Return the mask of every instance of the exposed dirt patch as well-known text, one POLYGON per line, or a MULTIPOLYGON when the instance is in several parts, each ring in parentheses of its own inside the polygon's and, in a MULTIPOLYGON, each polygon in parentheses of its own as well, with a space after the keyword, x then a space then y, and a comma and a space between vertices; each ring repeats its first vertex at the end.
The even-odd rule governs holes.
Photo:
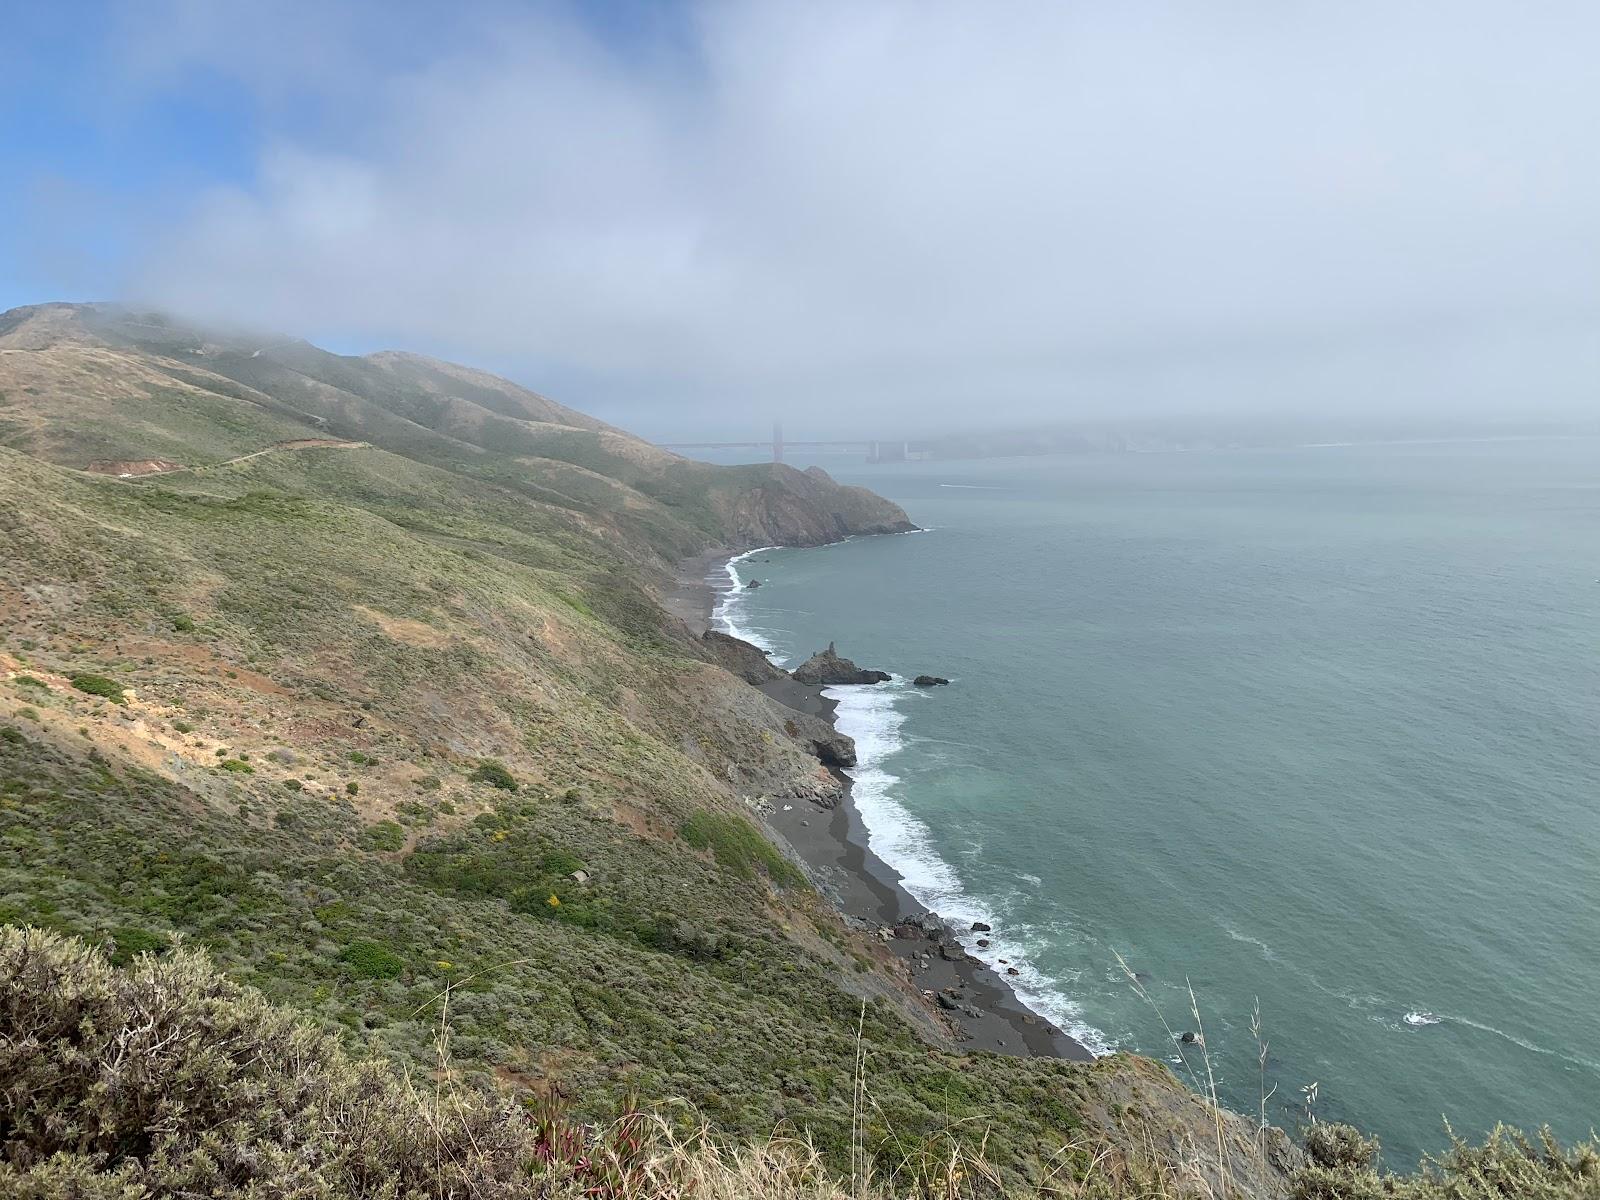
POLYGON ((137 460, 98 460, 90 462, 82 468, 85 472, 126 477, 142 476, 165 473, 184 469, 183 464, 169 460, 156 458, 137 460))
POLYGON ((318 448, 352 449, 364 447, 368 443, 337 439, 310 438, 306 439, 292 439, 276 443, 274 449, 295 450, 318 448))
POLYGON ((451 643, 451 637, 444 632, 415 619, 393 616, 362 605, 353 605, 352 611, 374 624, 387 636, 393 640, 404 644, 438 649, 451 643))
POLYGON ((640 837, 655 840, 673 840, 676 836, 676 831, 667 823, 657 816, 619 800, 613 802, 612 809, 614 819, 640 837))
POLYGON ((208 669, 213 674, 221 673, 227 682, 261 694, 282 697, 292 697, 296 695, 264 675, 241 667, 218 656, 206 648, 198 645, 152 641, 138 641, 131 640, 118 643, 119 652, 134 657, 149 657, 164 661, 178 660, 208 669))

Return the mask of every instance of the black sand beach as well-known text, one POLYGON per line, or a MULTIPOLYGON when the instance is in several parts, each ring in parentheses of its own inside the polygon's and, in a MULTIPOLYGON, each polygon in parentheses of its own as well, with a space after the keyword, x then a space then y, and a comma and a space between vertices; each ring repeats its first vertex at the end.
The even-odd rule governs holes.
MULTIPOLYGON (((784 803, 764 817, 769 833, 806 865, 817 887, 846 915, 885 938, 884 944, 903 962, 916 988, 953 1030, 958 1046, 1014 1054, 1088 1060, 1094 1056, 1082 1045, 1024 1006, 1005 982, 1002 966, 965 955, 951 960, 942 956, 939 944, 925 937, 892 937, 893 927, 925 916, 929 910, 903 890, 895 873, 870 850, 867 833, 849 790, 849 779, 841 777, 846 786, 844 801, 831 811, 806 802, 784 803)), ((665 598, 668 608, 698 633, 709 627, 728 554, 714 551, 681 564, 677 584, 665 598)), ((783 678, 761 686, 763 691, 785 705, 832 721, 835 705, 816 688, 783 678)))

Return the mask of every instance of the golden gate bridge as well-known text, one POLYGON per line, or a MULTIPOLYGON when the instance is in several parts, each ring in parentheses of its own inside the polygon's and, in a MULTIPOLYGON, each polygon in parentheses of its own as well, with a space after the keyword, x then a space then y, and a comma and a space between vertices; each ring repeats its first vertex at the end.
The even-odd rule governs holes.
POLYGON ((659 443, 662 448, 676 451, 699 450, 770 449, 773 462, 783 462, 786 449, 816 449, 845 450, 856 449, 864 452, 869 462, 902 461, 915 456, 907 441, 862 438, 838 440, 785 440, 781 421, 775 421, 771 440, 715 442, 659 443))

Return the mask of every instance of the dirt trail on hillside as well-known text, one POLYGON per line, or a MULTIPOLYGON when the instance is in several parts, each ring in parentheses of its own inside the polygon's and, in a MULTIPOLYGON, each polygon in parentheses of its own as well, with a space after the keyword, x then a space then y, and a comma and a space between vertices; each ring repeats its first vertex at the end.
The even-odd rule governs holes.
POLYGON ((86 465, 83 470, 88 473, 116 476, 120 478, 136 478, 192 471, 210 470, 237 464, 277 451, 296 451, 314 449, 354 449, 370 447, 368 442, 335 439, 305 438, 279 442, 265 448, 216 463, 188 466, 162 459, 130 460, 97 460, 86 465))

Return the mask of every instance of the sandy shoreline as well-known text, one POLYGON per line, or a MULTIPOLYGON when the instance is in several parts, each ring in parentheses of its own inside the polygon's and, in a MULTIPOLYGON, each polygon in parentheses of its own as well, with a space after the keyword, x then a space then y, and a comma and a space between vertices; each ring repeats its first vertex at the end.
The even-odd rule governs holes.
MULTIPOLYGON (((849 790, 849 779, 840 776, 846 787, 844 801, 831 811, 805 802, 783 805, 765 817, 769 832, 807 866, 819 889, 849 918, 869 929, 884 929, 929 912, 901 887, 898 876, 870 850, 866 830, 849 790)), ((936 997, 954 988, 959 1008, 940 1012, 959 1031, 956 1040, 961 1047, 1015 1054, 1087 1060, 1094 1056, 1081 1044, 1021 1004, 997 968, 970 956, 947 961, 934 943, 923 938, 890 937, 884 944, 905 963, 915 987, 936 997)), ((664 598, 669 611, 684 620, 698 634, 709 627, 730 554, 716 550, 680 564, 677 583, 664 598)), ((784 679, 760 686, 776 701, 833 722, 835 704, 816 689, 784 679)))

